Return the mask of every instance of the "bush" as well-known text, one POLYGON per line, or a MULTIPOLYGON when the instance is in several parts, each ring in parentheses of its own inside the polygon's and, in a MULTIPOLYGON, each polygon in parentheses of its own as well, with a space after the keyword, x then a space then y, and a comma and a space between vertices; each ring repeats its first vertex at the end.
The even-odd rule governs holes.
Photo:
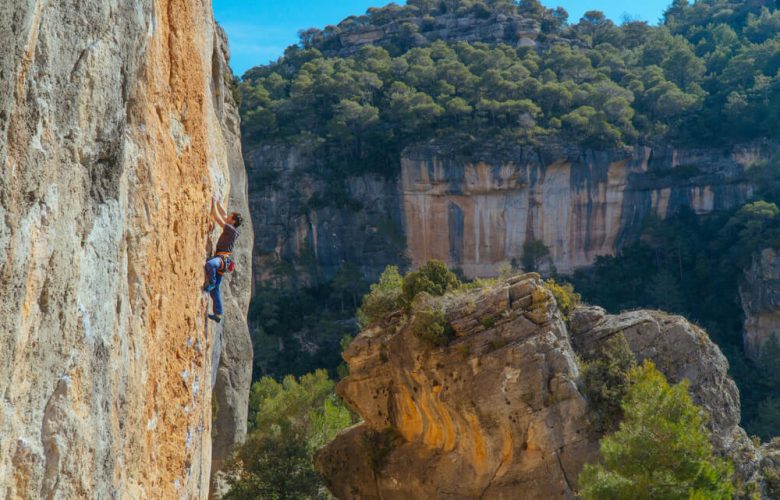
POLYGON ((339 432, 353 423, 353 417, 333 391, 335 384, 324 369, 298 378, 289 375, 280 383, 269 377, 265 377, 253 385, 250 397, 249 432, 246 443, 238 449, 228 475, 231 488, 224 498, 229 499, 246 499, 263 498, 268 499, 311 498, 324 496, 324 485, 313 467, 313 453, 332 439, 339 432))
POLYGON ((552 292, 556 301, 558 308, 567 320, 570 314, 581 302, 581 295, 575 292, 573 285, 569 283, 558 283, 553 279, 548 279, 545 283, 546 288, 552 292))
POLYGON ((713 448, 705 428, 701 409, 694 404, 689 396, 687 380, 672 387, 650 361, 646 361, 643 366, 632 369, 629 376, 631 385, 622 403, 625 418, 616 434, 603 438, 600 447, 604 465, 586 465, 579 479, 583 499, 646 499, 657 498, 680 499, 731 499, 735 490, 731 482, 733 467, 730 462, 714 455, 713 448))
POLYGON ((398 267, 390 265, 386 268, 380 277, 379 282, 371 285, 369 293, 364 296, 362 304, 357 313, 358 322, 362 328, 378 321, 401 307, 401 295, 403 283, 403 279, 399 273, 398 267))
POLYGON ((451 272, 443 262, 436 260, 431 260, 419 269, 409 273, 403 278, 402 295, 404 304, 409 307, 416 296, 420 293, 425 292, 435 296, 443 296, 447 291, 461 288, 461 283, 453 272, 451 272))
POLYGON ((629 372, 636 364, 634 356, 623 334, 619 333, 608 340, 597 358, 584 364, 581 375, 584 394, 589 402, 593 416, 592 421, 598 432, 606 432, 615 430, 623 415, 621 407, 621 403, 627 392, 629 385, 628 376, 629 372))
POLYGON ((423 341, 435 346, 442 346, 446 345, 452 340, 454 333, 451 327, 447 322, 443 311, 435 306, 428 309, 423 309, 415 313, 414 320, 412 327, 412 333, 423 341))

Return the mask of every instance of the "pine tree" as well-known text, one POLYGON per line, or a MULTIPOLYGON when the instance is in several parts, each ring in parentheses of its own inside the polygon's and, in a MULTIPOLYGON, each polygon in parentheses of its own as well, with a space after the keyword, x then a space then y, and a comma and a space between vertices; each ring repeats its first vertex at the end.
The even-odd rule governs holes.
POLYGON ((629 377, 631 385, 623 401, 624 419, 617 432, 601 440, 602 464, 585 466, 579 480, 582 496, 586 499, 681 499, 686 498, 731 499, 735 488, 730 481, 734 469, 729 461, 715 456, 705 428, 701 410, 691 401, 686 380, 672 387, 650 361, 645 361, 644 365, 632 370, 629 377))

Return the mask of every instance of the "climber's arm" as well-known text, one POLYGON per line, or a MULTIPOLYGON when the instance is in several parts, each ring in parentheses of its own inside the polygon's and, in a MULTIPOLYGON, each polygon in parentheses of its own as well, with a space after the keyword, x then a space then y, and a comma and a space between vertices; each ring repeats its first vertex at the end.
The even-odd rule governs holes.
POLYGON ((213 219, 220 227, 224 228, 226 223, 225 218, 225 213, 220 205, 212 195, 211 210, 211 215, 213 219))
POLYGON ((223 221, 227 221, 227 215, 224 209, 219 202, 215 200, 215 205, 220 217, 223 221))

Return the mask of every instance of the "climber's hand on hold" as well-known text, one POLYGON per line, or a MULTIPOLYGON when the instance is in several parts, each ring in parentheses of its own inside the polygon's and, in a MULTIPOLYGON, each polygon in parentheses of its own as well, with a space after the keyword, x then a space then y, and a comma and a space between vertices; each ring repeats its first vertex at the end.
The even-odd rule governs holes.
POLYGON ((213 221, 221 227, 224 227, 225 223, 226 215, 224 211, 216 197, 212 194, 211 214, 213 221))

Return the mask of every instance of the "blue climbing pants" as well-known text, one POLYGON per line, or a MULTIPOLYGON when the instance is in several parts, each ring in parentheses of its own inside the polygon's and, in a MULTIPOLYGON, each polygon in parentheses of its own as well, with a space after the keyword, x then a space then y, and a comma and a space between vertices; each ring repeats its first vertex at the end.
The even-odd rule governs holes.
POLYGON ((209 292, 213 302, 213 313, 216 315, 223 315, 223 310, 220 289, 222 279, 222 275, 218 274, 217 272, 222 263, 221 257, 214 257, 206 262, 205 269, 208 282, 207 289, 209 292))

